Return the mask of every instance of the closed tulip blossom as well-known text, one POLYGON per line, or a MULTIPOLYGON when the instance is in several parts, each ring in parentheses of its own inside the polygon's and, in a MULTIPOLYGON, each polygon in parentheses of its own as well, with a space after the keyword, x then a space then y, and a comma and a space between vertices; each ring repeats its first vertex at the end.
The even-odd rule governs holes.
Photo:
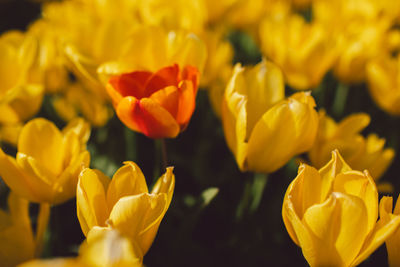
POLYGON ((282 72, 272 62, 264 61, 252 68, 244 68, 239 64, 235 66, 232 76, 227 86, 222 105, 222 118, 225 137, 228 145, 235 156, 240 170, 245 171, 249 170, 259 172, 270 173, 280 168, 295 155, 307 151, 313 144, 318 128, 318 115, 314 108, 315 104, 313 97, 307 92, 297 93, 286 99, 284 95, 284 84, 282 72))
POLYGON ((107 87, 108 92, 112 99, 114 107, 119 118, 126 126, 135 131, 140 132, 151 138, 173 138, 186 128, 193 113, 195 108, 195 99, 197 92, 199 80, 199 73, 196 67, 190 66, 181 66, 176 64, 162 68, 156 72, 144 71, 135 71, 110 77, 107 87))
POLYGON ((366 137, 362 136, 361 131, 368 126, 370 119, 369 115, 364 113, 352 114, 341 121, 337 123, 324 112, 320 111, 319 129, 315 143, 308 153, 310 159, 313 166, 319 168, 325 165, 330 159, 331 150, 337 149, 343 157, 354 169, 359 170, 367 169, 371 175, 377 181, 383 174, 390 165, 395 155, 395 151, 391 148, 385 148, 385 139, 379 137, 375 134, 370 134, 366 137))
POLYGON ((64 131, 60 131, 52 122, 42 118, 36 118, 27 123, 21 131, 18 142, 18 151, 15 158, 7 155, 0 148, 0 174, 5 183, 17 194, 33 202, 41 203, 58 204, 63 202, 75 196, 77 181, 81 170, 89 165, 90 157, 85 145, 88 138, 90 129, 83 120, 73 121, 66 127, 64 131))
POLYGON ((373 179, 367 171, 362 172, 352 170, 341 157, 338 151, 334 151, 328 164, 318 170, 305 164, 300 165, 297 176, 288 187, 284 198, 282 210, 283 221, 290 236, 295 243, 302 248, 303 254, 310 266, 356 266, 366 259, 396 231, 400 224, 400 216, 382 211, 382 206, 386 205, 387 199, 381 199, 380 219, 378 221, 378 192, 373 179))
POLYGON ((81 173, 77 188, 77 214, 83 232, 88 239, 89 244, 100 232, 116 229, 123 235, 129 238, 134 245, 140 248, 141 255, 145 255, 152 243, 154 239, 161 221, 167 210, 171 201, 175 183, 175 178, 172 172, 172 168, 168 168, 165 174, 160 177, 150 193, 149 193, 144 176, 139 167, 134 162, 125 162, 125 165, 120 168, 114 175, 111 180, 98 170, 86 169, 81 173))
MULTIPOLYGON (((397 229, 393 235, 385 241, 386 247, 387 249, 389 266, 393 267, 400 266, 400 229, 397 229)), ((392 197, 383 197, 380 204, 380 215, 383 221, 389 221, 395 216, 400 216, 400 195, 397 199, 392 215, 393 201, 392 197)))

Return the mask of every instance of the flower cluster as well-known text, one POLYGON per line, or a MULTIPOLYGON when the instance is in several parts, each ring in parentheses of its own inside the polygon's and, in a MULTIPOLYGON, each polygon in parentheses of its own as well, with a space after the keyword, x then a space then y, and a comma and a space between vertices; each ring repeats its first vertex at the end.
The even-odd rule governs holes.
MULTIPOLYGON (((294 265, 297 258, 278 256, 299 253, 300 249, 290 249, 291 240, 300 247, 304 257, 310 266, 357 266, 367 259, 376 249, 386 242, 389 265, 400 265, 400 199, 393 209, 393 196, 380 197, 378 193, 397 194, 399 182, 390 177, 397 173, 396 154, 400 145, 399 121, 400 107, 400 1, 393 0, 83 0, 30 1, 40 12, 30 11, 36 19, 18 30, 0 26, 0 208, 0 266, 145 266, 199 266, 220 264, 257 266, 270 264, 280 257, 278 265, 294 265), (80 226, 74 234, 72 223, 80 226), (268 254, 259 250, 269 247, 268 254), (240 255, 250 254, 244 261, 240 255), (160 228, 159 242, 155 238, 160 228), (70 234, 70 241, 62 240, 70 234)), ((7 4, 0 3, 0 11, 7 4)))

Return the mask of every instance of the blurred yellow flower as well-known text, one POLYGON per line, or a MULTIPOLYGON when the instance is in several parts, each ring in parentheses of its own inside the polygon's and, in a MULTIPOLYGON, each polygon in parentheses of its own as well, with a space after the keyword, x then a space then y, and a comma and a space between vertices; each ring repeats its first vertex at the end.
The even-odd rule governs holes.
POLYGON ((206 21, 207 15, 205 6, 202 0, 200 1, 175 0, 171 1, 159 0, 147 0, 145 1, 139 1, 138 7, 139 13, 142 23, 146 25, 161 26, 169 30, 186 30, 197 34, 202 32, 206 21))
POLYGON ((22 267, 139 267, 143 266, 140 249, 136 247, 126 238, 120 235, 117 230, 112 230, 99 233, 92 242, 81 245, 79 256, 76 258, 60 258, 44 260, 34 260, 17 266, 22 267))
POLYGON ((62 119, 66 121, 69 121, 82 115, 90 124, 96 127, 104 126, 112 116, 113 112, 107 101, 96 94, 91 90, 89 90, 81 83, 70 83, 65 91, 55 97, 52 103, 55 110, 62 119))
POLYGON ((1 136, 2 140, 10 142, 14 144, 18 137, 20 124, 34 115, 40 109, 43 96, 43 86, 38 83, 34 83, 29 80, 29 72, 33 63, 37 44, 35 39, 18 31, 9 31, 0 36, 0 118, 1 136))
POLYGON ((337 56, 337 50, 336 43, 330 32, 325 29, 322 25, 313 22, 307 23, 302 16, 291 14, 283 14, 279 16, 268 16, 261 22, 260 29, 261 50, 266 57, 281 67, 286 79, 287 83, 292 87, 299 90, 312 89, 318 86, 326 73, 332 66, 337 56))
POLYGON ((315 103, 311 95, 303 92, 295 94, 285 99, 284 94, 284 85, 283 76, 279 68, 272 63, 265 60, 253 67, 246 69, 237 64, 234 69, 233 74, 227 86, 222 106, 222 118, 225 137, 229 147, 235 156, 239 168, 243 171, 248 170, 267 173, 275 171, 284 165, 290 158, 311 148, 317 133, 318 125, 318 115, 314 109, 315 103))
POLYGON ((370 21, 367 23, 354 23, 346 25, 346 28, 338 34, 338 45, 340 52, 338 59, 334 66, 334 73, 338 78, 340 80, 347 83, 359 83, 365 81, 366 71, 366 64, 371 60, 387 49, 386 47, 389 27, 390 25, 388 20, 379 19, 379 20, 370 21))
POLYGON ((120 53, 116 59, 105 63, 99 66, 97 70, 103 82, 106 84, 111 76, 134 71, 148 71, 155 72, 161 68, 175 64, 182 66, 194 66, 202 73, 206 61, 207 51, 205 44, 196 35, 182 31, 167 31, 160 27, 141 26, 136 28, 131 34, 130 38, 125 41, 121 49, 120 53))
POLYGON ((370 134, 365 138, 359 133, 370 123, 370 118, 368 114, 363 113, 353 114, 349 116, 337 123, 322 110, 319 114, 319 127, 316 140, 313 146, 308 153, 312 165, 319 169, 329 161, 332 150, 337 149, 352 168, 359 171, 367 170, 375 180, 379 179, 390 165, 395 155, 395 151, 391 148, 384 148, 385 140, 380 138, 375 134, 370 134))
POLYGON ((82 120, 79 123, 75 122, 71 122, 76 127, 67 127, 67 130, 62 132, 51 122, 42 118, 36 118, 27 123, 21 131, 18 141, 18 150, 16 158, 6 155, 0 148, 0 174, 5 183, 17 194, 24 197, 33 202, 43 202, 51 204, 59 204, 75 196, 78 177, 81 170, 89 165, 90 157, 89 153, 86 149, 84 144, 87 140, 89 134, 81 133, 81 131, 89 131, 89 128, 81 125, 87 123, 82 120))
POLYGON ((388 56, 383 56, 376 59, 370 62, 367 66, 367 78, 369 91, 373 99, 378 106, 385 111, 393 115, 400 116, 400 55, 396 56, 398 57, 392 58, 388 56))
POLYGON ((304 257, 311 266, 355 266, 362 262, 396 231, 400 224, 400 216, 390 216, 390 218, 383 218, 381 209, 381 217, 378 223, 378 193, 373 179, 368 172, 353 171, 344 161, 338 152, 334 151, 330 162, 318 171, 313 167, 303 164, 299 168, 298 175, 288 187, 283 201, 282 214, 287 231, 294 242, 301 247, 304 257))
POLYGON ((1 266, 8 267, 13 267, 20 263, 34 258, 35 248, 35 244, 34 237, 32 232, 31 223, 29 215, 29 202, 22 198, 11 192, 8 197, 8 213, 3 210, 0 210, 0 258, 1 266))
POLYGON ((141 255, 145 255, 150 247, 155 237, 162 219, 166 212, 171 201, 175 183, 175 178, 171 168, 167 168, 166 173, 160 177, 150 193, 148 191, 145 178, 139 167, 134 162, 125 162, 125 165, 120 168, 114 175, 111 180, 98 170, 86 169, 81 173, 78 184, 77 191, 77 212, 79 221, 83 232, 88 238, 88 242, 91 243, 94 235, 95 236, 101 232, 116 229, 133 242, 137 244, 141 251, 141 255))
POLYGON ((39 19, 29 26, 29 28, 26 34, 36 39, 38 44, 37 53, 29 74, 30 81, 43 85, 46 92, 53 93, 62 90, 66 86, 68 79, 68 73, 66 66, 65 58, 60 39, 56 30, 48 23, 44 19, 39 19))
POLYGON ((201 36, 207 48, 207 60, 204 68, 204 72, 201 81, 201 86, 207 88, 210 101, 214 110, 219 117, 221 116, 221 106, 225 88, 228 81, 231 75, 232 70, 233 52, 233 47, 227 39, 224 39, 224 29, 222 28, 205 31, 201 36))

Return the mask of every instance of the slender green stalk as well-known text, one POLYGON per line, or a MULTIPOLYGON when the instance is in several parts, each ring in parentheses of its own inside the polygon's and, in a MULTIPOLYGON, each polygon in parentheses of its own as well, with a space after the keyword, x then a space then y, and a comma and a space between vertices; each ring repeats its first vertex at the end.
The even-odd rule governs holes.
POLYGON ((39 210, 39 212, 37 220, 37 225, 35 241, 36 246, 35 247, 35 253, 36 257, 40 257, 40 254, 41 256, 44 245, 44 241, 45 232, 46 232, 49 221, 50 211, 50 204, 48 203, 40 203, 39 210))

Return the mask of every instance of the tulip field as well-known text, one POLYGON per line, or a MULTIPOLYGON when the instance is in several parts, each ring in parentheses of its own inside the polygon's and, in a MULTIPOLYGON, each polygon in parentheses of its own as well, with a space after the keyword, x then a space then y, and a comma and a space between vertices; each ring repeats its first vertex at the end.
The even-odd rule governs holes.
POLYGON ((0 5, 0 267, 80 266, 84 267, 249 266, 400 266, 400 158, 400 1, 394 0, 1 0, 0 5))

